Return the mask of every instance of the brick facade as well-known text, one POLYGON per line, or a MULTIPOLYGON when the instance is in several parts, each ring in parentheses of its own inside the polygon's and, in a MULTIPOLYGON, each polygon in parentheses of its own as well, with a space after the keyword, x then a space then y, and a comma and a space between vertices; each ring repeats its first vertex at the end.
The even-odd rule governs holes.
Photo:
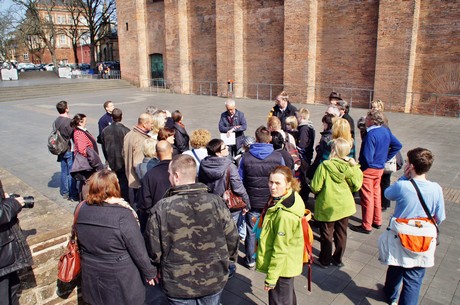
POLYGON ((324 103, 332 90, 337 91, 354 106, 367 107, 373 98, 385 100, 388 110, 423 113, 433 113, 434 108, 439 115, 458 116, 460 87, 458 55, 460 51, 460 2, 438 0, 431 1, 411 0, 399 1, 383 0, 364 1, 352 0, 340 1, 268 0, 195 0, 136 1, 118 0, 117 5, 119 28, 121 67, 124 78, 143 87, 149 86, 151 71, 149 57, 153 54, 162 54, 164 63, 164 77, 169 88, 176 92, 227 96, 227 81, 235 80, 234 97, 242 97, 271 99, 282 90, 286 90, 294 102, 309 103, 324 103), (129 22, 129 30, 123 26, 129 22))

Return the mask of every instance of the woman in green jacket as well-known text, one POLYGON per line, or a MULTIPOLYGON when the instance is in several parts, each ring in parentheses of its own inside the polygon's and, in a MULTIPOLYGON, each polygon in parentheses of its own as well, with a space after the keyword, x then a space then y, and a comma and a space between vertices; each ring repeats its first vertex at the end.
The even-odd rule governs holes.
POLYGON ((299 194, 300 186, 298 181, 293 177, 292 172, 287 166, 278 166, 271 173, 269 177, 269 185, 271 196, 267 206, 265 207, 259 220, 261 231, 257 251, 256 266, 257 270, 266 274, 265 284, 264 289, 269 292, 269 305, 291 305, 296 304, 296 297, 294 287, 294 277, 301 274, 303 265, 303 247, 304 243, 303 234, 300 218, 304 215, 304 203, 299 194))
POLYGON ((359 166, 353 158, 346 157, 350 154, 351 144, 343 138, 338 138, 332 141, 332 148, 330 159, 322 163, 316 171, 310 186, 313 193, 317 195, 315 204, 314 217, 319 223, 320 231, 320 244, 321 248, 318 260, 314 261, 321 267, 326 268, 332 264, 341 267, 343 266, 342 259, 346 246, 347 236, 348 218, 356 212, 354 199, 352 193, 358 191, 362 186, 363 176, 359 166), (332 255, 332 241, 334 240, 335 250, 332 255))

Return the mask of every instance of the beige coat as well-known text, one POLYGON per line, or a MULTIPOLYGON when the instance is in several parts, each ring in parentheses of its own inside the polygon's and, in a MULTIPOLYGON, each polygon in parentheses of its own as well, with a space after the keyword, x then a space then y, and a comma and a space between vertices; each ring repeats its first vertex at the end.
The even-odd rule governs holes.
POLYGON ((141 188, 140 179, 137 175, 135 169, 138 164, 142 162, 144 156, 142 148, 144 141, 150 137, 135 126, 130 132, 128 132, 124 138, 123 153, 125 165, 126 175, 128 180, 128 184, 130 188, 141 188))

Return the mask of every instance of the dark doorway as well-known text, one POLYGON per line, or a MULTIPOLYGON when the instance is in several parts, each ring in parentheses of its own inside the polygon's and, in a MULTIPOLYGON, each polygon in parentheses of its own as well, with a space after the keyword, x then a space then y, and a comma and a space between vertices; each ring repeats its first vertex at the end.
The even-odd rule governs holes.
POLYGON ((163 55, 158 53, 156 53, 150 55, 151 72, 151 78, 152 80, 151 85, 154 86, 163 86, 164 84, 164 74, 163 59, 163 55))

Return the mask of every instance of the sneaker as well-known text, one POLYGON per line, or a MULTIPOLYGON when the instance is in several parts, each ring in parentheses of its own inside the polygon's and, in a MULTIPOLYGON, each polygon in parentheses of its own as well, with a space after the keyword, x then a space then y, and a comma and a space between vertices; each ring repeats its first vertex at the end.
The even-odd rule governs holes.
POLYGON ((250 262, 252 263, 247 263, 247 268, 250 270, 255 270, 255 267, 256 263, 254 262, 250 262))
POLYGON ((337 262, 336 260, 332 259, 332 265, 337 266, 339 268, 344 267, 344 263, 342 262, 337 262))
POLYGON ((66 200, 68 200, 69 199, 69 195, 68 194, 64 194, 63 196, 62 194, 62 198, 66 200))
POLYGON ((322 263, 321 263, 319 259, 315 259, 317 260, 314 260, 314 264, 315 264, 320 267, 320 268, 325 269, 329 268, 329 265, 325 265, 322 263))
POLYGON ((353 231, 360 233, 366 234, 370 234, 372 231, 373 230, 368 230, 364 229, 361 225, 356 226, 352 225, 351 227, 350 225, 350 229, 353 231))

